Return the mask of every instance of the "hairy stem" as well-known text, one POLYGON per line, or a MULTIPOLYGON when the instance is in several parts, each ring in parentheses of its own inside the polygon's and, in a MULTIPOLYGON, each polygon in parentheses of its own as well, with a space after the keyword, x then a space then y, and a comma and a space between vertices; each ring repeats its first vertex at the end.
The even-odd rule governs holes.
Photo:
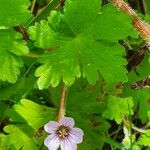
POLYGON ((112 0, 113 4, 118 8, 129 15, 130 16, 132 17, 132 21, 133 25, 143 38, 148 42, 150 42, 150 25, 146 23, 140 18, 139 18, 135 12, 127 3, 122 0, 112 0))
POLYGON ((65 84, 63 87, 61 98, 59 110, 58 115, 58 122, 61 120, 65 113, 65 103, 67 88, 65 84))

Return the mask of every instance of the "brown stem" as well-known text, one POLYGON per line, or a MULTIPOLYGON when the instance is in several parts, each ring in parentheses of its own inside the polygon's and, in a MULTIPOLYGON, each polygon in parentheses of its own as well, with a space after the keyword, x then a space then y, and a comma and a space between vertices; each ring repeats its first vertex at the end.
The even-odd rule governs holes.
POLYGON ((144 22, 144 21, 137 17, 134 17, 133 20, 133 24, 134 26, 141 35, 146 41, 150 42, 150 25, 144 22))
POLYGON ((29 37, 24 27, 25 26, 20 26, 22 25, 15 27, 15 30, 21 33, 23 37, 24 40, 28 40, 29 38, 29 37))
POLYGON ((135 12, 127 3, 122 0, 112 0, 113 4, 118 8, 129 15, 130 16, 132 17, 132 21, 133 25, 136 29, 147 42, 150 42, 150 25, 146 23, 140 18, 139 18, 135 12))
POLYGON ((64 85, 61 97, 60 105, 58 115, 58 122, 61 120, 64 115, 65 103, 65 101, 67 89, 66 85, 64 85))

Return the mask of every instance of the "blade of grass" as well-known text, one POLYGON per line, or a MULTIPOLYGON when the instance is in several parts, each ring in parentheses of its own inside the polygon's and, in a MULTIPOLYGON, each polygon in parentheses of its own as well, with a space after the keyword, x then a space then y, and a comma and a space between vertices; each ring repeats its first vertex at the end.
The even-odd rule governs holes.
POLYGON ((35 24, 35 22, 39 22, 40 20, 45 19, 49 16, 51 10, 55 9, 55 8, 60 2, 60 0, 54 0, 50 1, 50 2, 46 7, 45 6, 41 12, 28 23, 25 28, 29 28, 28 27, 35 24))

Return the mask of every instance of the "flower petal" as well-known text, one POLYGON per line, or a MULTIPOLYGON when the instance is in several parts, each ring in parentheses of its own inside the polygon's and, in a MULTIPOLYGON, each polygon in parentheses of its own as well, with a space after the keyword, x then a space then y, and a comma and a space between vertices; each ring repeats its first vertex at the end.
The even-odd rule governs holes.
POLYGON ((58 135, 52 134, 50 135, 46 138, 44 142, 45 146, 47 146, 49 150, 57 150, 59 147, 60 141, 59 143, 59 138, 56 136, 58 135))
POLYGON ((54 133, 58 128, 59 124, 58 123, 54 121, 51 121, 46 124, 44 126, 45 131, 49 133, 54 133))
POLYGON ((66 140, 62 140, 60 144, 61 150, 77 150, 77 145, 69 140, 70 139, 64 139, 66 140))
POLYGON ((60 125, 64 125, 64 126, 72 128, 73 127, 75 123, 74 124, 74 119, 70 117, 63 117, 61 121, 59 123, 60 125))
POLYGON ((70 132, 69 138, 70 140, 71 141, 78 144, 82 142, 83 140, 83 136, 84 134, 82 130, 78 128, 72 128, 70 132))

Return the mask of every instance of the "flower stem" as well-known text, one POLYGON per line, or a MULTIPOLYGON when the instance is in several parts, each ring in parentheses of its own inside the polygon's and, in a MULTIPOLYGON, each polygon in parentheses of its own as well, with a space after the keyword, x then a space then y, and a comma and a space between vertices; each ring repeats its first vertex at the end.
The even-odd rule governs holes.
POLYGON ((65 84, 63 87, 61 98, 59 110, 58 115, 58 122, 61 120, 65 113, 65 103, 67 88, 65 84))

